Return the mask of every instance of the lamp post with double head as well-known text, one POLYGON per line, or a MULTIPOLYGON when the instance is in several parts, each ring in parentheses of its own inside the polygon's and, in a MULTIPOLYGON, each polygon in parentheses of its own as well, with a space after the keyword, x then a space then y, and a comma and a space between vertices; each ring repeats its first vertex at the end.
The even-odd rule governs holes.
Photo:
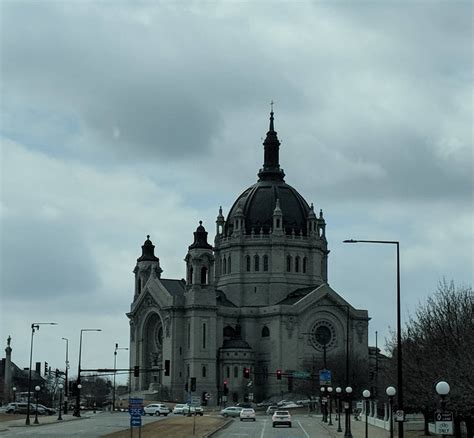
POLYGON ((39 325, 57 325, 57 323, 51 322, 37 322, 31 324, 31 328, 32 332, 31 334, 30 355, 29 365, 28 384, 27 409, 27 413, 25 423, 26 425, 30 425, 30 413, 31 391, 32 358, 33 354, 33 343, 34 335, 35 331, 39 330, 39 325))
POLYGON ((58 386, 59 392, 59 414, 57 420, 63 420, 62 415, 62 400, 63 388, 63 384, 60 383, 58 386))
POLYGON ((66 347, 65 368, 65 373, 64 394, 64 414, 66 415, 68 412, 68 395, 69 397, 68 388, 68 371, 69 367, 68 354, 68 345, 69 339, 64 337, 61 339, 66 341, 66 347))
POLYGON ((393 438, 393 399, 396 393, 396 389, 392 386, 390 386, 386 388, 386 393, 389 399, 389 410, 390 434, 390 438, 393 438))
POLYGON ((81 396, 80 391, 82 387, 81 382, 81 365, 82 343, 82 338, 83 332, 89 332, 94 331, 98 332, 102 330, 100 329, 94 329, 89 328, 85 329, 81 329, 80 332, 79 354, 78 363, 77 389, 76 394, 76 403, 74 415, 78 417, 80 417, 80 398, 81 396))
POLYGON ((116 343, 115 345, 114 356, 114 370, 113 389, 113 395, 112 412, 115 412, 116 389, 116 370, 117 352, 119 350, 127 350, 129 349, 125 347, 121 347, 117 346, 120 344, 116 343))
POLYGON ((345 388, 346 396, 346 401, 344 402, 345 412, 345 428, 344 437, 352 438, 351 427, 351 420, 350 415, 351 415, 352 393, 352 387, 349 386, 345 388))
POLYGON ((381 244, 385 244, 396 245, 396 258, 397 280, 397 379, 398 393, 397 402, 398 406, 397 408, 403 418, 398 425, 398 438, 404 438, 404 426, 403 389, 402 349, 401 330, 401 307, 400 284, 400 260, 399 241, 366 240, 356 240, 350 239, 343 242, 344 243, 358 243, 381 244))
POLYGON ((341 387, 337 387, 335 391, 336 391, 337 407, 338 427, 337 432, 342 432, 341 425, 340 416, 341 418, 341 397, 342 389, 341 387))

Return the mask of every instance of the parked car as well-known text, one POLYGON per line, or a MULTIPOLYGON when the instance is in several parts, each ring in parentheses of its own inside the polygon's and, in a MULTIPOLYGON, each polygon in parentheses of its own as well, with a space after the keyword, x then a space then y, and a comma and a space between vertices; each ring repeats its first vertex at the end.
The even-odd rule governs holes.
POLYGON ((294 402, 290 401, 289 401, 279 407, 279 409, 290 409, 299 408, 303 405, 300 405, 294 402))
POLYGON ((249 420, 256 421, 255 410, 251 408, 243 408, 240 413, 240 421, 247 420, 249 420))
POLYGON ((234 406, 230 407, 227 407, 221 410, 220 413, 222 416, 227 417, 238 417, 240 416, 240 412, 244 409, 242 407, 234 406))
POLYGON ((274 405, 270 406, 269 406, 266 411, 266 415, 273 415, 274 412, 279 409, 279 407, 274 405))
POLYGON ((244 403, 237 403, 236 406, 239 407, 246 408, 250 409, 253 408, 251 403, 247 402, 242 402, 244 403))
POLYGON ((203 416, 204 411, 202 407, 200 406, 195 406, 185 405, 185 407, 183 409, 183 415, 193 414, 196 415, 203 416))
POLYGON ((174 413, 172 414, 181 414, 185 413, 182 411, 185 409, 187 410, 188 405, 186 404, 176 404, 172 412, 174 413))
MULTIPOLYGON (((6 406, 5 411, 5 413, 10 414, 26 414, 28 409, 27 410, 28 404, 26 403, 18 403, 14 402, 16 403, 10 403, 6 406)), ((36 409, 36 405, 32 403, 30 403, 30 414, 36 414, 36 411, 37 411, 39 415, 46 415, 46 412, 39 404, 37 410, 36 409)))
POLYGON ((42 405, 43 404, 38 404, 38 408, 40 408, 44 409, 45 413, 48 415, 53 415, 57 413, 56 409, 42 405))
POLYGON ((276 427, 278 425, 288 425, 291 429, 292 425, 292 420, 289 411, 278 410, 276 411, 275 411, 272 417, 272 427, 276 427))
POLYGON ((145 414, 147 414, 151 416, 154 415, 160 416, 161 415, 167 416, 170 412, 170 409, 165 404, 161 404, 155 403, 156 404, 151 404, 147 405, 144 409, 145 414))

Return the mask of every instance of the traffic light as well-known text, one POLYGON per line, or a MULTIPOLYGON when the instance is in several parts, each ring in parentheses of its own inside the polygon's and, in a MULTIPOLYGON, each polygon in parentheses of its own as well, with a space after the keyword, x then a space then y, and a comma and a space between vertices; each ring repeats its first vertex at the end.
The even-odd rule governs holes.
POLYGON ((228 381, 224 380, 223 387, 223 395, 228 395, 229 391, 228 387, 227 386, 227 382, 228 381))
POLYGON ((135 365, 134 368, 134 377, 139 377, 140 368, 139 365, 135 365))
POLYGON ((249 379, 250 377, 250 368, 246 368, 245 366, 244 371, 244 377, 245 379, 249 379))
POLYGON ((46 376, 48 373, 48 364, 49 363, 45 362, 44 375, 46 376))
POLYGON ((166 376, 170 376, 170 360, 165 360, 165 370, 164 375, 166 376))
POLYGON ((195 392, 196 390, 196 377, 191 377, 191 384, 190 386, 191 392, 195 392))
POLYGON ((282 373, 281 369, 277 369, 276 372, 277 380, 281 380, 282 378, 282 373))

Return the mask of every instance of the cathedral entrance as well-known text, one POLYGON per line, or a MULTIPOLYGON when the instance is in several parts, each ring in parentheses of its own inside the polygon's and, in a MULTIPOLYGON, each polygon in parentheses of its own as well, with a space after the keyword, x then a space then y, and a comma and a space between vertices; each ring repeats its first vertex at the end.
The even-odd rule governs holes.
POLYGON ((160 316, 154 312, 148 319, 145 325, 143 333, 144 333, 143 362, 144 367, 146 370, 142 382, 142 388, 156 391, 161 388, 163 363, 163 327, 160 316))

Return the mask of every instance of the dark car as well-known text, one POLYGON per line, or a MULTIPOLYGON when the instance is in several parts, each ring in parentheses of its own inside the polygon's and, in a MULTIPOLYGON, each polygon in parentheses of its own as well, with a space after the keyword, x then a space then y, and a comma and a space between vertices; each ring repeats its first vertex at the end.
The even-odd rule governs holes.
POLYGON ((55 415, 57 413, 56 409, 42 405, 43 404, 38 404, 38 412, 40 412, 40 408, 44 410, 47 415, 55 415))

